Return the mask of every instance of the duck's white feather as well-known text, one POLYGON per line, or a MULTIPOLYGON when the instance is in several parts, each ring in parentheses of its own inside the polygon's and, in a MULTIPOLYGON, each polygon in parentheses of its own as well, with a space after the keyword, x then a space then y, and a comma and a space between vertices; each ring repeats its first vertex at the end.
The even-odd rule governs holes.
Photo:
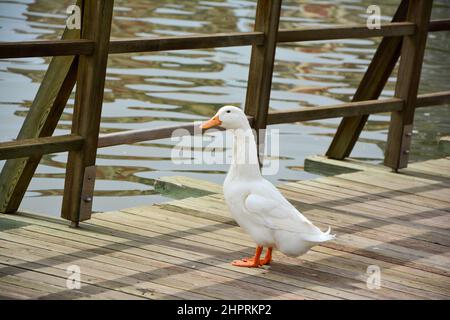
POLYGON ((314 245, 335 238, 330 233, 330 228, 327 232, 323 232, 315 226, 290 203, 284 197, 275 186, 262 177, 259 169, 256 145, 254 137, 245 115, 240 109, 228 106, 221 109, 216 115, 220 120, 225 128, 232 130, 234 138, 232 163, 223 186, 225 200, 232 216, 237 222, 252 238, 259 246, 275 247, 288 256, 298 256, 305 253, 314 245))
POLYGON ((297 234, 305 240, 313 242, 323 242, 331 239, 330 235, 323 232, 317 227, 315 226, 294 207, 288 203, 288 206, 284 203, 267 198, 257 194, 250 194, 245 201, 245 207, 247 211, 261 218, 262 223, 267 227, 275 231, 284 231, 297 234))

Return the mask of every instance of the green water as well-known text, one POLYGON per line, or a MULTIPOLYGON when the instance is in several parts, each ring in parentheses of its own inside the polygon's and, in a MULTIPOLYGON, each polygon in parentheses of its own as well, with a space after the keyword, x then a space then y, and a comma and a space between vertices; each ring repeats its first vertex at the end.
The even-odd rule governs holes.
MULTIPOLYGON (((101 127, 101 133, 156 127, 177 123, 185 123, 206 119, 225 103, 240 106, 244 104, 250 54, 249 46, 217 49, 111 55, 109 59, 101 127)), ((377 46, 379 39, 345 40, 286 44, 278 46, 272 87, 271 110, 284 110, 335 104, 350 100, 377 46)), ((171 175, 185 175, 222 183, 228 165, 176 165, 171 160, 172 140, 167 139, 99 149, 97 161, 98 169, 94 210, 98 211, 111 210, 168 200, 153 190, 154 178, 171 175)), ((146 37, 223 32, 243 32, 252 30, 256 1, 195 1, 191 0, 173 1, 116 0, 112 30, 112 38, 146 37)), ((0 141, 15 139, 49 62, 48 58, 0 59, 0 141)), ((66 16, 65 9, 72 1, 25 1, 0 1, 0 41, 23 41, 37 39, 57 39, 63 31, 66 16)), ((276 184, 284 181, 315 178, 312 174, 302 171, 305 156, 325 153, 340 120, 338 119, 272 126, 281 130, 280 169, 278 174, 267 177, 276 184)), ((294 28, 366 22, 366 9, 373 1, 360 0, 328 1, 284 1, 280 28, 294 28)), ((58 216, 63 188, 66 153, 44 156, 23 202, 22 208, 58 216)), ((412 161, 441 157, 436 147, 439 137, 450 134, 450 109, 446 106, 417 109, 411 157, 412 161)), ((422 76, 421 93, 450 89, 450 33, 440 31, 429 36, 422 76)), ((377 162, 382 161, 388 126, 389 114, 372 115, 351 156, 377 162)), ((55 133, 64 135, 70 131, 73 100, 72 96, 55 133)), ((450 1, 435 1, 433 19, 450 18, 450 1)), ((398 0, 376 1, 382 8, 383 21, 389 21, 398 4, 398 0)), ((395 81, 393 75, 383 93, 383 98, 392 97, 395 81)))

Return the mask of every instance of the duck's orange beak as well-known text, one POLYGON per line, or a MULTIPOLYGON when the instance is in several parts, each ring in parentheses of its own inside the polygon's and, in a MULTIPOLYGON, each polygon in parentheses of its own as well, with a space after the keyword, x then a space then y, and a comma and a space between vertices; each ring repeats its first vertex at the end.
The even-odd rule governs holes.
POLYGON ((219 116, 214 116, 214 117, 200 125, 200 128, 203 129, 208 129, 217 126, 221 125, 222 123, 218 117, 219 116))

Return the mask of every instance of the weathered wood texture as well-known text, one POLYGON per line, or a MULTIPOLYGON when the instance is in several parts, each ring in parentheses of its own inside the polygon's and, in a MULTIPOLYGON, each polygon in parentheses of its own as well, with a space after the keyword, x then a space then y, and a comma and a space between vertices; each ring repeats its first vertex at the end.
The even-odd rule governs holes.
MULTIPOLYGON (((402 37, 387 37, 382 40, 370 64, 359 85, 352 101, 376 100, 380 95, 398 60, 400 54, 402 42, 402 37)), ((336 159, 342 159, 349 156, 367 121, 369 115, 362 115, 343 118, 326 153, 328 157, 336 159)), ((402 0, 392 20, 394 22, 400 22, 406 19, 408 4, 408 0, 402 0)))
MULTIPOLYGON (((76 81, 77 71, 78 59, 72 56, 62 56, 53 58, 42 81, 36 96, 29 110, 16 140, 30 139, 41 137, 51 136, 55 129, 72 91, 76 81)), ((15 212, 18 208, 34 173, 42 156, 38 154, 28 158, 11 159, 6 162, 0 174, 0 213, 7 213, 15 212)), ((62 39, 78 39, 80 36, 79 30, 70 30, 66 29, 63 34, 62 39)))
POLYGON ((394 99, 375 100, 371 100, 356 102, 342 104, 331 106, 304 108, 300 110, 284 111, 278 111, 269 113, 267 121, 270 124, 288 123, 292 122, 334 118, 344 116, 355 116, 366 115, 376 113, 388 112, 402 109, 403 101, 400 99, 392 98, 394 99))
MULTIPOLYGON (((360 101, 341 104, 328 106, 306 108, 288 111, 277 111, 269 113, 267 121, 268 124, 290 123, 300 121, 306 121, 342 117, 349 117, 373 114, 386 112, 401 111, 403 108, 404 103, 402 99, 396 98, 391 98, 388 99, 360 101)), ((416 101, 416 108, 428 107, 433 106, 450 103, 450 91, 444 91, 442 92, 438 92, 418 95, 416 101)))
MULTIPOLYGON (((136 52, 167 51, 189 49, 198 49, 237 46, 256 45, 264 44, 264 32, 240 32, 234 33, 201 34, 184 36, 174 36, 150 38, 112 39, 110 42, 109 53, 114 54, 136 52)), ((414 24, 407 22, 395 22, 382 25, 380 29, 368 29, 366 25, 346 25, 329 27, 309 28, 304 28, 297 30, 279 30, 277 40, 279 42, 319 41, 337 39, 379 37, 388 37, 410 35, 416 30, 414 24)), ((91 54, 94 46, 92 41, 84 39, 78 40, 65 40, 61 41, 51 40, 41 40, 21 42, 0 42, 0 59, 7 58, 76 55, 91 54)), ((450 30, 450 19, 430 21, 429 32, 444 31, 450 30)))
POLYGON ((450 30, 450 19, 441 19, 439 20, 434 20, 430 21, 428 32, 446 31, 450 30))
MULTIPOLYGON (((347 116, 365 115, 384 112, 398 111, 402 109, 403 102, 396 97, 391 99, 362 101, 322 107, 307 108, 299 110, 285 111, 278 111, 272 112, 267 115, 267 124, 291 123, 291 122, 315 120, 347 116)), ((188 135, 195 134, 198 129, 195 124, 177 125, 159 128, 134 130, 129 130, 121 132, 100 135, 98 143, 98 148, 113 146, 123 144, 128 144, 150 140, 155 140, 169 138, 173 136, 174 132, 178 132, 178 135, 188 135)), ((425 107, 448 103, 450 102, 450 92, 446 91, 427 94, 418 95, 417 100, 417 107, 425 107)), ((248 116, 251 127, 255 126, 253 117, 248 116)))
POLYGON ((113 54, 116 53, 141 52, 162 51, 192 49, 198 49, 224 47, 234 46, 255 45, 261 45, 264 41, 264 34, 261 32, 243 32, 239 33, 228 33, 206 34, 183 36, 176 36, 152 38, 148 39, 144 38, 126 39, 117 39, 111 40, 110 44, 109 53, 113 54))
POLYGON ((411 35, 415 32, 415 24, 408 22, 393 22, 382 25, 380 29, 368 29, 366 24, 335 26, 332 28, 323 27, 315 28, 304 28, 296 30, 279 30, 278 35, 277 42, 283 43, 284 42, 313 41, 339 39, 358 38, 381 37, 387 37, 411 35))
POLYGON ((439 105, 444 104, 450 103, 450 91, 444 91, 442 92, 437 92, 425 94, 421 94, 417 96, 416 104, 416 108, 439 105))
POLYGON ((258 0, 256 12, 255 25, 254 27, 255 31, 263 32, 265 36, 264 44, 260 45, 253 45, 249 69, 249 73, 245 107, 245 113, 250 116, 254 117, 254 126, 256 130, 265 129, 267 122, 267 117, 269 106, 272 78, 275 56, 277 35, 281 8, 281 0, 276 0, 270 1, 258 0))
MULTIPOLYGON (((200 123, 191 123, 189 124, 175 125, 158 128, 146 129, 128 130, 119 132, 104 134, 99 136, 98 144, 98 148, 113 146, 123 144, 130 144, 150 140, 154 140, 170 138, 176 136, 182 136, 198 134, 203 131, 199 128, 200 123)), ((253 126, 253 117, 247 116, 250 126, 253 126)), ((222 128, 218 127, 217 130, 225 130, 222 128)))
POLYGON ((17 141, 13 141, 0 144, 0 160, 18 158, 47 154, 71 150, 76 150, 80 149, 83 143, 83 137, 72 135, 64 135, 62 136, 57 136, 37 138, 27 139, 17 141))
MULTIPOLYGON (((80 56, 74 112, 72 124, 72 133, 83 137, 85 141, 82 150, 69 152, 62 208, 62 217, 76 223, 90 218, 91 210, 81 210, 83 201, 88 199, 82 199, 83 184, 86 184, 85 177, 86 168, 91 167, 95 165, 102 104, 108 54, 113 6, 113 0, 102 0, 100 1, 88 1, 84 2, 82 25, 82 38, 94 41, 95 45, 93 54, 80 56)), ((94 175, 89 180, 93 183, 94 175)), ((94 189, 92 184, 89 189, 94 189)))
MULTIPOLYGON (((450 172, 450 159, 441 159, 416 163, 399 175, 391 173, 381 166, 378 170, 368 167, 365 171, 279 185, 280 191, 311 220, 322 229, 331 227, 337 238, 314 248, 299 258, 287 258, 275 249, 273 262, 269 268, 250 269, 233 267, 230 261, 254 254, 254 244, 245 232, 231 219, 221 193, 195 198, 187 198, 166 203, 95 214, 90 221, 83 223, 83 228, 68 228, 64 221, 28 214, 0 215, 0 295, 7 298, 24 299, 303 299, 450 299, 449 217, 450 195, 450 175, 437 174, 450 172), (66 267, 76 264, 82 269, 81 288, 70 290, 66 287, 66 267), (369 289, 365 283, 371 274, 366 270, 373 265, 379 266, 381 273, 381 288, 369 289)), ((200 189, 204 188, 203 184, 180 178, 173 178, 170 182, 200 189)), ((220 186, 209 188, 220 192, 220 186)))
POLYGON ((417 29, 414 35, 404 37, 401 52, 401 57, 395 93, 395 97, 399 98, 405 101, 403 110, 392 112, 385 155, 385 159, 384 164, 395 170, 406 167, 408 164, 410 144, 412 139, 413 123, 422 66, 427 37, 428 28, 433 2, 432 0, 411 0, 408 8, 407 21, 415 22, 417 29))
POLYGON ((176 132, 183 133, 183 135, 189 135, 194 134, 196 129, 194 124, 188 124, 186 125, 177 125, 158 128, 149 129, 129 130, 119 132, 104 134, 99 136, 98 144, 98 148, 113 146, 115 145, 128 144, 150 140, 155 140, 169 138, 176 132))
POLYGON ((0 59, 9 58, 35 57, 54 56, 63 56, 76 55, 91 54, 93 50, 94 44, 92 41, 83 39, 66 40, 63 36, 63 40, 57 40, 45 41, 41 40, 37 41, 11 42, 0 42, 0 59))
MULTIPOLYGON (((362 101, 329 106, 309 108, 298 110, 273 112, 268 115, 267 124, 274 124, 325 119, 346 116, 351 116, 387 112, 398 111, 402 110, 403 103, 401 99, 395 98, 390 99, 362 101)), ((67 136, 61 136, 29 139, 4 143, 0 143, 0 159, 7 159, 24 157, 36 154, 44 154, 74 150, 78 150, 82 144, 83 139, 80 137, 69 135, 67 136)), ((195 124, 179 125, 151 129, 129 130, 121 132, 100 135, 98 141, 98 148, 101 148, 124 144, 130 144, 150 140, 155 140, 169 138, 175 136, 191 135, 201 132, 195 124)), ((450 100, 450 91, 418 95, 417 100, 417 107, 425 107, 448 103, 450 100)), ((253 125, 253 119, 249 117, 250 124, 253 125)))

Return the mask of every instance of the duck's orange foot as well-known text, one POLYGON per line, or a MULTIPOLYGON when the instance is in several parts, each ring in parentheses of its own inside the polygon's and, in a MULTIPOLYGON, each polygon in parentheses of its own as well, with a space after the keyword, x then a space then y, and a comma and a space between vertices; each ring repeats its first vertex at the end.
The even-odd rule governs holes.
POLYGON ((257 263, 254 258, 249 258, 251 259, 245 258, 241 260, 234 260, 232 263, 233 266, 255 268, 260 266, 259 261, 257 263))
POLYGON ((235 266, 241 267, 256 268, 263 265, 268 264, 269 264, 271 260, 271 256, 272 248, 269 248, 264 259, 260 261, 260 258, 263 248, 262 246, 257 246, 255 254, 255 256, 250 258, 245 258, 241 260, 236 260, 232 262, 232 265, 235 266))

